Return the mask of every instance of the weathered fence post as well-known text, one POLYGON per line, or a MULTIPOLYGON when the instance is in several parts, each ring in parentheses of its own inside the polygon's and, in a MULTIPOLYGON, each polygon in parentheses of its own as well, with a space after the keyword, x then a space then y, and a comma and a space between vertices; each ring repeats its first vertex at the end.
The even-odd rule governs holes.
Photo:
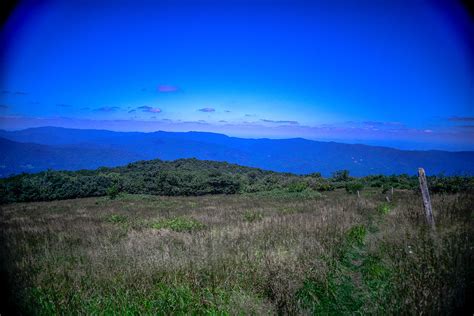
POLYGON ((433 229, 435 229, 435 222, 432 210, 431 201, 427 184, 427 181, 424 169, 423 168, 419 168, 418 170, 418 174, 420 186, 426 218, 428 223, 431 227, 433 229))

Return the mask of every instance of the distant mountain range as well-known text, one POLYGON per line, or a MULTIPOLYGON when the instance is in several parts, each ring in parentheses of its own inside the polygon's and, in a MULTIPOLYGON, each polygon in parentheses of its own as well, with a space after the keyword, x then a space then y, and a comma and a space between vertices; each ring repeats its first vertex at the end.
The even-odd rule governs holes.
POLYGON ((299 138, 289 139, 246 139, 226 136, 221 134, 198 132, 166 132, 160 131, 151 133, 129 132, 115 132, 103 130, 87 130, 52 127, 41 127, 15 131, 0 131, 0 177, 26 172, 36 172, 47 169, 64 170, 92 169, 102 166, 116 166, 139 160, 159 159, 168 160, 183 158, 194 158, 207 160, 224 161, 241 165, 282 172, 288 172, 300 174, 319 172, 326 176, 337 170, 348 169, 353 176, 362 176, 372 174, 415 174, 418 167, 424 167, 429 174, 442 174, 450 175, 461 174, 474 175, 474 152, 420 151, 400 150, 386 147, 314 141, 299 138))

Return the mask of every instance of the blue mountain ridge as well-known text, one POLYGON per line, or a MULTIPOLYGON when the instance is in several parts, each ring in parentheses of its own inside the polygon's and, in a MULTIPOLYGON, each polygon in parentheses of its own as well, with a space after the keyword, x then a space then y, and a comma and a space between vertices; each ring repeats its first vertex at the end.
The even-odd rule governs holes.
POLYGON ((139 160, 159 159, 166 160, 189 158, 222 161, 274 171, 302 174, 320 172, 327 177, 336 170, 347 169, 355 176, 362 176, 372 174, 415 174, 418 167, 424 167, 429 174, 462 175, 474 175, 474 152, 452 152, 436 150, 422 151, 396 149, 387 147, 315 141, 300 138, 284 139, 251 139, 231 137, 222 134, 203 132, 168 132, 160 131, 148 133, 138 132, 116 132, 104 130, 73 129, 54 127, 40 127, 16 131, 8 131, 0 130, 0 177, 26 172, 36 172, 47 169, 64 170, 92 169, 101 166, 116 166, 139 160))

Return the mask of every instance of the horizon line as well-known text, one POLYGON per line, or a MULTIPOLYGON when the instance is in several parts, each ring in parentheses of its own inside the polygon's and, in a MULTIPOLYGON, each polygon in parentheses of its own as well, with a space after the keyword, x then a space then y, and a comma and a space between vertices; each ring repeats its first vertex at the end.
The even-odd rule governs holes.
MULTIPOLYGON (((231 138, 254 140, 303 140, 313 142, 334 143, 338 144, 366 146, 392 149, 402 151, 406 151, 427 152, 431 151, 450 152, 456 153, 469 152, 469 153, 474 152, 474 150, 452 150, 431 148, 429 149, 410 149, 398 148, 393 146, 365 143, 363 141, 357 140, 352 141, 337 139, 327 139, 321 138, 315 139, 311 139, 303 137, 250 137, 234 136, 224 133, 194 130, 180 131, 154 130, 156 131, 124 131, 108 129, 87 128, 73 127, 68 127, 49 125, 32 127, 14 129, 0 129, 0 131, 11 132, 18 132, 28 130, 50 128, 70 130, 93 131, 102 131, 116 133, 131 133, 150 134, 162 132, 163 133, 180 133, 178 134, 193 133, 210 134, 219 135, 231 138)), ((5 137, 0 136, 1 138, 5 137)))

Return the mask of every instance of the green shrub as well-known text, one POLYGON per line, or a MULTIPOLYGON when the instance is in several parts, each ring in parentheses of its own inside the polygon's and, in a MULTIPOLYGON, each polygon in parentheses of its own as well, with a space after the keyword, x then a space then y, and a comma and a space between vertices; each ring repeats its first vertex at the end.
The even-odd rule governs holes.
POLYGON ((428 184, 431 192, 436 193, 446 193, 451 194, 460 192, 465 191, 473 190, 474 185, 474 181, 472 177, 455 176, 451 177, 439 176, 428 177, 428 184))
POLYGON ((107 197, 108 195, 110 199, 115 199, 118 195, 120 192, 118 186, 115 184, 113 185, 107 189, 107 197))
POLYGON ((291 183, 288 187, 287 190, 292 193, 301 192, 305 191, 308 187, 307 183, 305 182, 293 182, 295 183, 291 183))
POLYGON ((353 181, 355 182, 350 182, 346 183, 345 188, 345 190, 349 193, 354 194, 363 189, 364 187, 364 185, 362 183, 353 181))
POLYGON ((107 220, 108 222, 113 223, 123 223, 127 222, 127 217, 123 215, 113 214, 107 218, 107 220))
POLYGON ((317 190, 320 191, 324 192, 325 191, 334 191, 335 188, 334 185, 333 185, 329 183, 321 183, 321 184, 317 186, 317 190))
POLYGON ((387 214, 389 213, 391 209, 391 205, 388 203, 384 203, 380 204, 377 208, 378 212, 382 214, 387 214))
POLYGON ((258 221, 262 219, 263 219, 263 215, 259 212, 253 211, 246 211, 244 214, 244 220, 248 222, 253 222, 258 221))
POLYGON ((364 244, 364 241, 367 234, 367 230, 365 226, 361 225, 359 225, 352 227, 346 234, 346 240, 348 244, 348 245, 361 246, 364 244))

